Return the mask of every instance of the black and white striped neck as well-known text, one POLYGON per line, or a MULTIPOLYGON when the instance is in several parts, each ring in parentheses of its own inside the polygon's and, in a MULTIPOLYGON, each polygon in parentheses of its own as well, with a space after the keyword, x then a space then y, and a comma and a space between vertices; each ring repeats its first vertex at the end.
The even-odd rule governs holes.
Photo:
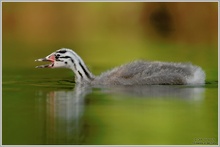
POLYGON ((65 53, 65 56, 62 57, 62 56, 59 58, 70 58, 71 63, 69 64, 69 68, 72 69, 72 70, 75 74, 75 82, 78 83, 89 83, 93 80, 95 76, 89 71, 84 62, 78 54, 77 54, 73 51, 69 49, 62 49, 57 51, 59 53, 65 53))
POLYGON ((74 62, 72 67, 71 68, 75 74, 75 79, 76 83, 87 83, 91 82, 94 78, 94 76, 88 69, 84 63, 85 62, 80 61, 76 62, 78 61, 74 62))

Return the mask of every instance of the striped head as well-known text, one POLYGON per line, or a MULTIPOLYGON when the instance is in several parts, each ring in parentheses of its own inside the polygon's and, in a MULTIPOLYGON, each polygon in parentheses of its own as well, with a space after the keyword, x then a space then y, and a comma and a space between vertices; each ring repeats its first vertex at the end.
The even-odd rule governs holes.
POLYGON ((41 58, 34 61, 47 61, 52 63, 44 65, 36 66, 36 68, 67 68, 72 69, 76 76, 76 82, 82 83, 84 81, 90 81, 92 80, 94 76, 90 72, 83 61, 80 57, 79 55, 78 55, 73 51, 69 49, 63 48, 52 53, 44 58, 41 58))

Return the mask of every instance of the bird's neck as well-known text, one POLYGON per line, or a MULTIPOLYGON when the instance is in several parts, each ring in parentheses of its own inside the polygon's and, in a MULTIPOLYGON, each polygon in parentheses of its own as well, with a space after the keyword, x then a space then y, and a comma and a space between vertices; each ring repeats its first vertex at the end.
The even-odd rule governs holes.
POLYGON ((88 69, 83 61, 84 60, 79 59, 81 60, 79 60, 73 63, 75 64, 71 65, 71 67, 70 67, 75 74, 75 82, 78 83, 90 83, 95 77, 88 69))

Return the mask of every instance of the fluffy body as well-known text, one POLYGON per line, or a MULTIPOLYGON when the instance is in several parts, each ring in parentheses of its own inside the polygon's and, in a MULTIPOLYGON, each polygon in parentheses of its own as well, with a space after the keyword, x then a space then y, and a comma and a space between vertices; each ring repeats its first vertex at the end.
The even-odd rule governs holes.
POLYGON ((191 64, 189 63, 180 63, 162 62, 140 61, 136 61, 123 65, 122 65, 113 69, 103 73, 99 76, 95 77, 93 81, 91 81, 92 86, 93 85, 173 85, 194 84, 204 84, 205 80, 205 74, 203 70, 199 67, 191 64))

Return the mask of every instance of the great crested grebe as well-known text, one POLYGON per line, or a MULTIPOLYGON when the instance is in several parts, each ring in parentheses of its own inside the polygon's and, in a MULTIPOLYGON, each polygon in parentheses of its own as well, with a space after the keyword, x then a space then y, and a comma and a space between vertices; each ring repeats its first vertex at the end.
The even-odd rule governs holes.
POLYGON ((188 63, 174 63, 170 62, 148 61, 144 61, 140 60, 136 61, 116 67, 111 70, 107 71, 103 73, 99 76, 95 76, 89 71, 81 57, 71 50, 70 49, 62 48, 52 53, 44 58, 38 59, 34 61, 50 61, 51 64, 36 66, 36 68, 68 68, 72 70, 75 74, 75 82, 78 84, 85 84, 94 86, 109 85, 169 85, 173 85, 196 84, 205 84, 205 74, 203 70, 199 67, 188 63))

